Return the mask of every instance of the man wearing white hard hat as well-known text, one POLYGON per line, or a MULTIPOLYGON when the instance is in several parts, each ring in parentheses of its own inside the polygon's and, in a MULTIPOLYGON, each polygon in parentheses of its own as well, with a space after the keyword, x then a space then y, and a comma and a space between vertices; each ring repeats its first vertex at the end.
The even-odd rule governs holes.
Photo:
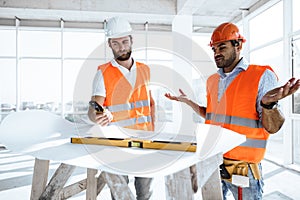
MULTIPOLYGON (((108 39, 108 44, 112 51, 114 58, 109 62, 99 66, 93 82, 93 92, 90 104, 93 105, 98 104, 106 109, 102 112, 95 110, 93 106, 90 106, 88 115, 92 121, 102 126, 115 125, 127 128, 149 131, 154 131, 154 118, 155 114, 154 105, 154 101, 151 96, 149 88, 150 74, 150 70, 148 66, 142 63, 136 61, 131 57, 133 40, 131 35, 132 29, 128 21, 123 18, 117 17, 113 17, 107 21, 106 36, 108 39)), ((143 200, 150 199, 152 193, 151 188, 152 178, 147 178, 135 177, 135 181, 136 195, 138 200, 143 200)), ((128 183, 128 178, 126 175, 125 178, 128 183)))

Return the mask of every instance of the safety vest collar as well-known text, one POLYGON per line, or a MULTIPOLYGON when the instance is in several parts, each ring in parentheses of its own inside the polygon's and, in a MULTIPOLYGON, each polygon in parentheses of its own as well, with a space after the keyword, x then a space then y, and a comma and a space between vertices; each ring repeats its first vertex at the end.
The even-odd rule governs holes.
POLYGON ((244 126, 252 128, 261 128, 263 127, 261 121, 259 120, 252 119, 239 117, 235 116, 231 116, 219 114, 210 113, 206 113, 206 120, 212 120, 215 122, 225 124, 229 124, 233 125, 244 126))
MULTIPOLYGON (((236 66, 231 73, 231 74, 233 73, 237 73, 242 71, 246 71, 247 70, 249 66, 249 61, 248 63, 247 59, 243 58, 241 58, 236 66)), ((219 68, 221 69, 218 69, 217 74, 219 74, 221 78, 224 78, 228 76, 226 75, 225 74, 223 68, 219 68)))
POLYGON ((138 108, 150 106, 149 101, 147 100, 141 100, 139 101, 134 102, 130 102, 123 104, 119 104, 108 106, 107 107, 108 110, 112 112, 118 112, 126 110, 131 110, 135 108, 138 108))
POLYGON ((126 120, 121 120, 114 122, 112 122, 108 125, 115 125, 123 127, 129 126, 137 124, 145 123, 149 122, 150 124, 151 120, 151 117, 149 116, 141 116, 137 118, 124 119, 126 120))

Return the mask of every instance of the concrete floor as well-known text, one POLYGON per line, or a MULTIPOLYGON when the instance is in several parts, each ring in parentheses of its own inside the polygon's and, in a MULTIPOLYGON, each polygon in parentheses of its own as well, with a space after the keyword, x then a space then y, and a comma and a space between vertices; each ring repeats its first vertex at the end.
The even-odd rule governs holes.
MULTIPOLYGON (((34 162, 34 158, 30 156, 26 156, 12 153, 7 150, 3 149, 0 152, 0 199, 21 200, 25 200, 30 199, 31 184, 34 162)), ((300 199, 300 192, 299 188, 300 182, 300 173, 294 170, 283 168, 269 161, 265 160, 262 162, 265 182, 264 193, 264 200, 275 200, 280 199, 285 200, 296 199, 294 200, 300 199)), ((158 177, 154 179, 153 199, 163 199, 165 192, 162 186, 163 184, 163 177, 158 177)), ((85 175, 86 170, 82 168, 76 168, 71 178, 67 184, 72 183, 85 178, 86 174, 85 175)), ((106 186, 97 199, 106 200, 111 199, 109 190, 106 186)), ((51 176, 60 163, 50 162, 50 169, 49 176, 51 176)), ((69 199, 74 199, 78 200, 85 199, 85 194, 83 192, 69 199)), ((130 178, 129 186, 134 191, 133 182, 133 178, 130 178)))

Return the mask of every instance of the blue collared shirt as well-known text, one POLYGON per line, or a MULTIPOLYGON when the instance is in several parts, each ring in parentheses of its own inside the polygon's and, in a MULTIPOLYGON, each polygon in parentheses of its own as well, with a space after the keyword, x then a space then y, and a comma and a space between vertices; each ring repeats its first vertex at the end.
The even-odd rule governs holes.
MULTIPOLYGON (((247 69, 249 65, 248 61, 244 58, 242 58, 234 69, 229 73, 224 73, 223 69, 220 68, 217 72, 220 76, 218 93, 218 100, 220 100, 225 91, 230 84, 236 77, 240 72, 247 70, 247 69)), ((266 93, 272 89, 273 89, 278 86, 278 82, 277 77, 274 72, 270 71, 272 70, 267 69, 262 76, 259 83, 258 93, 256 101, 256 109, 259 114, 260 120, 261 118, 262 107, 260 106, 260 102, 262 98, 266 93)))

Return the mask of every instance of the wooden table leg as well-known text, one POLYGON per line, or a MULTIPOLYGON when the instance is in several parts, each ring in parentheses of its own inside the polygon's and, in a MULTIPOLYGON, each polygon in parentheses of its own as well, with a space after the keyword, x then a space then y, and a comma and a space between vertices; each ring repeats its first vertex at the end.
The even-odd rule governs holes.
POLYGON ((97 180, 96 175, 98 170, 94 169, 87 169, 87 181, 86 196, 86 200, 96 200, 97 198, 97 180))
POLYGON ((42 160, 35 158, 35 161, 33 175, 32 183, 31 194, 30 200, 38 200, 39 198, 43 192, 46 186, 48 178, 49 166, 49 160, 42 160))
POLYGON ((58 199, 58 197, 64 186, 67 181, 72 174, 75 168, 75 166, 69 165, 62 163, 56 171, 52 177, 50 181, 39 199, 40 200, 51 200, 58 199))
POLYGON ((32 183, 31 200, 48 200, 65 199, 77 194, 86 189, 86 199, 91 200, 96 200, 98 195, 107 183, 116 200, 134 200, 135 198, 123 176, 113 174, 105 172, 101 172, 101 173, 97 179, 96 175, 98 170, 94 169, 87 169, 87 178, 78 182, 65 187, 64 186, 67 181, 72 174, 75 168, 75 166, 65 164, 61 164, 52 177, 47 186, 46 186, 48 177, 49 165, 49 160, 42 160, 36 159, 35 163, 33 179, 32 183))
MULTIPOLYGON (((221 178, 220 180, 219 166, 222 162, 223 158, 222 154, 220 153, 204 160, 196 164, 197 173, 197 182, 199 187, 201 187, 202 197, 203 200, 218 200, 224 198, 222 197, 221 178)), ((172 175, 165 176, 166 192, 166 200, 181 199, 194 199, 195 197, 192 188, 190 169, 191 168, 187 168, 183 170, 172 175)))
POLYGON ((180 199, 184 199, 193 200, 194 198, 194 194, 192 190, 191 177, 190 170, 191 169, 187 168, 186 169, 165 177, 166 191, 166 200, 180 199))
POLYGON ((202 198, 203 200, 210 199, 216 200, 223 199, 220 174, 219 167, 219 166, 223 161, 223 156, 220 152, 220 154, 215 155, 205 160, 198 163, 197 164, 197 169, 198 185, 201 187, 202 191, 202 198))
POLYGON ((59 195, 60 199, 67 199, 85 190, 86 190, 87 184, 87 179, 84 179, 68 186, 64 187, 61 191, 59 195))
POLYGON ((116 200, 125 200, 123 199, 130 200, 135 200, 135 198, 128 185, 124 177, 120 175, 113 174, 106 172, 101 172, 103 173, 103 177, 105 180, 112 193, 112 194, 116 200))
POLYGON ((104 176, 105 175, 102 171, 98 177, 97 182, 97 195, 99 195, 99 194, 102 190, 106 184, 104 176))
POLYGON ((205 200, 222 200, 223 198, 221 182, 220 177, 220 172, 218 168, 210 177, 203 187, 202 188, 202 199, 205 200))
MULTIPOLYGON (((60 198, 63 199, 67 199, 87 189, 87 186, 88 178, 81 180, 77 182, 67 186, 63 188, 60 194, 60 198)), ((105 180, 104 179, 102 172, 98 177, 96 181, 97 181, 97 188, 96 195, 97 197, 102 190, 106 184, 105 180)), ((93 175, 90 177, 94 177, 93 175)), ((89 176, 88 174, 87 176, 89 176)), ((89 172, 88 173, 89 175, 89 172)))

